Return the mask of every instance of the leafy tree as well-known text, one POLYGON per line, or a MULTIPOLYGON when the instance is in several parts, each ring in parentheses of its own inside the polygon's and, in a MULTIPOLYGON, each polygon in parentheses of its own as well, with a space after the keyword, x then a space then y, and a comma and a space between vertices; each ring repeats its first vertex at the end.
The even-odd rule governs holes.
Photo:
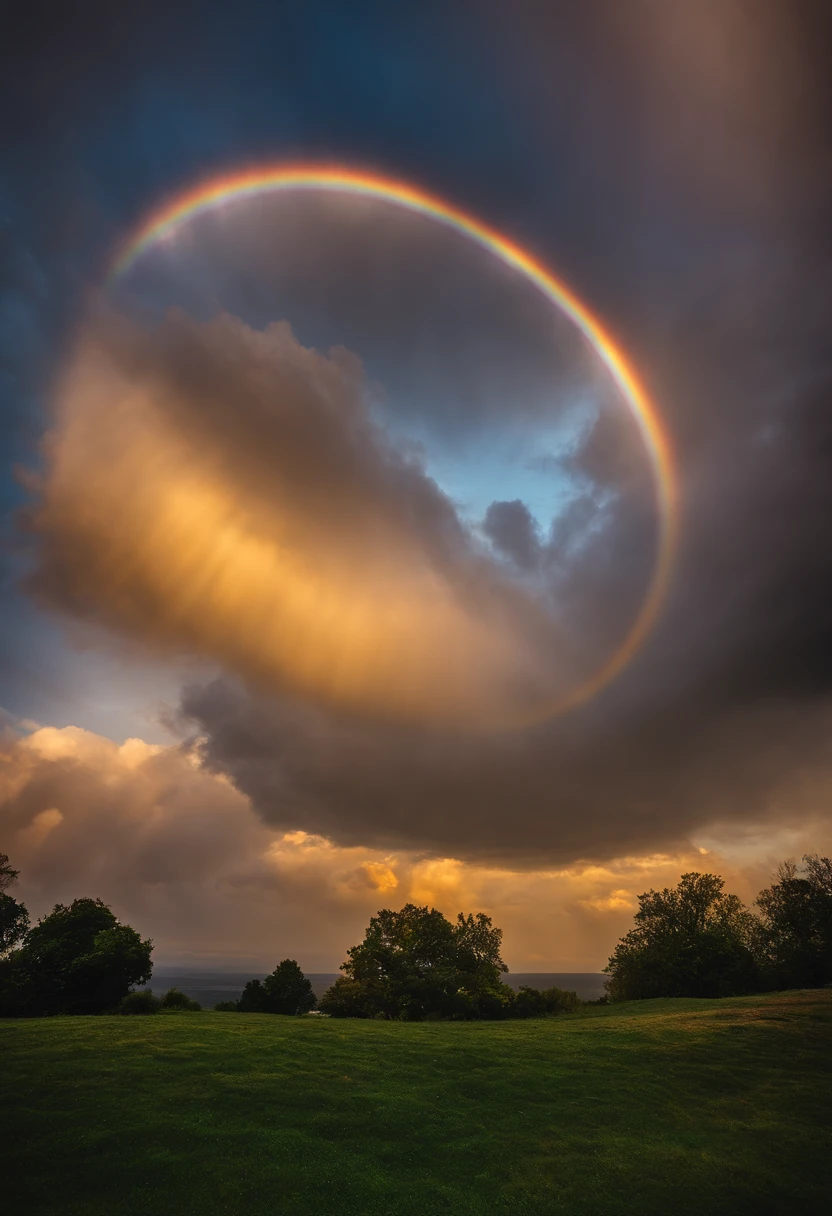
POLYGON ((316 999, 310 983, 295 960, 286 959, 279 963, 273 972, 263 981, 264 1005, 264 1012, 287 1015, 296 1015, 305 1014, 315 1007, 316 999))
POLYGON ((761 892, 756 902, 761 914, 759 939, 762 970, 767 986, 775 988, 820 987, 832 982, 832 859, 807 854, 800 869, 793 860, 784 862, 778 869, 778 881, 761 892))
POLYGON ((174 987, 168 990, 162 997, 160 1003, 161 1009, 165 1010, 188 1011, 201 1011, 201 1006, 199 1002, 190 998, 184 993, 174 987))
POLYGON ((759 983, 753 949, 756 920, 735 895, 724 894, 724 880, 716 875, 691 873, 683 875, 677 887, 641 894, 634 928, 619 942, 607 966, 607 990, 613 1000, 676 996, 713 997, 752 991, 759 983))
POLYGON ((24 905, 3 892, 0 896, 0 958, 5 958, 24 938, 29 928, 29 918, 27 910, 24 905))
POLYGON ((320 1009, 335 1016, 387 1017, 412 1020, 441 1017, 506 1017, 513 1000, 513 993, 499 978, 507 969, 500 956, 502 934, 484 914, 459 916, 453 925, 438 910, 409 904, 398 911, 383 909, 371 920, 362 943, 350 949, 342 970, 345 974, 322 999, 320 1009))
POLYGON ((134 985, 145 982, 150 978, 152 942, 145 940, 131 927, 120 924, 110 909, 100 900, 80 899, 67 906, 59 904, 31 930, 12 960, 19 1013, 31 1015, 62 1013, 95 1013, 116 1007, 134 985))
POLYGON ((29 915, 25 906, 6 893, 8 887, 16 883, 19 873, 10 866, 8 854, 0 853, 0 959, 5 958, 24 938, 29 928, 29 915))

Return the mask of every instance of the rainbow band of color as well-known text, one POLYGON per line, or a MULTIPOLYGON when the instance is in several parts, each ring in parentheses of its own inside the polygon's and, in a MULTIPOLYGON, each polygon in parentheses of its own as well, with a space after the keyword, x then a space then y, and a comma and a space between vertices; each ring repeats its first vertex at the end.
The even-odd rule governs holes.
POLYGON ((666 594, 674 556, 678 526, 675 471, 669 442, 658 412, 626 356, 587 307, 537 259, 493 229, 458 208, 409 184, 339 166, 293 164, 265 167, 217 178, 180 194, 152 214, 121 249, 108 276, 108 283, 128 271, 142 254, 195 217, 235 200, 270 192, 323 191, 378 199, 430 218, 473 241, 510 268, 519 272, 580 329, 607 369, 636 421, 652 466, 659 522, 659 535, 652 575, 638 614, 617 650, 588 678, 534 717, 550 716, 586 701, 617 676, 640 649, 659 613, 666 594))

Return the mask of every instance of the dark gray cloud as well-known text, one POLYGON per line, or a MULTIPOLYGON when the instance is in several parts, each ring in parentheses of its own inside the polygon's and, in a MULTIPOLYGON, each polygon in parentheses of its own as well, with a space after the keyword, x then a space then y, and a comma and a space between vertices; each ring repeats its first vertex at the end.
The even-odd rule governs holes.
MULTIPOLYGON (((54 198, 72 195, 80 146, 55 117, 66 97, 75 129, 86 124, 107 155, 83 154, 84 171, 110 186, 104 215, 136 213, 178 179, 292 146, 381 161, 454 196, 545 255, 602 315, 636 362, 667 423, 679 463, 681 538, 669 602, 647 646, 621 679, 576 715, 527 732, 489 738, 417 728, 223 680, 186 692, 183 717, 204 736, 204 759, 250 794, 263 818, 353 841, 393 841, 424 849, 513 858, 520 864, 657 847, 713 823, 787 822, 828 803, 828 704, 832 680, 832 567, 826 533, 832 508, 829 353, 830 212, 828 5, 768 0, 559 4, 522 1, 516 6, 477 4, 477 39, 466 38, 465 72, 436 73, 361 12, 367 45, 397 52, 368 74, 362 54, 318 96, 295 80, 297 97, 280 97, 280 126, 263 126, 269 107, 243 73, 187 71, 195 94, 177 110, 170 80, 152 94, 157 119, 140 99, 141 65, 128 65, 132 88, 117 97, 110 128, 99 113, 100 81, 116 86, 114 70, 93 70, 119 41, 117 23, 107 19, 103 46, 85 43, 90 79, 72 103, 74 79, 59 39, 22 91, 28 123, 48 127, 49 174, 24 195, 62 254, 101 219, 99 196, 53 228, 54 198), (138 187, 126 161, 144 168, 138 187), (403 83, 387 106, 391 78, 403 83), (240 139, 252 121, 258 138, 240 139)), ((377 213, 356 215, 347 240, 328 203, 289 213, 265 204, 248 212, 249 232, 221 219, 193 227, 192 247, 142 268, 128 286, 156 313, 175 298, 203 318, 224 304, 256 329, 287 315, 305 342, 354 346, 405 418, 421 417, 462 447, 474 428, 509 410, 540 417, 549 385, 562 405, 590 375, 582 350, 537 301, 451 238, 377 213)), ((253 391, 236 407, 240 368, 183 322, 165 350, 141 346, 141 358, 165 360, 185 389, 174 410, 178 425, 245 483, 245 503, 268 500, 274 468, 312 505, 316 487, 331 482, 344 516, 328 520, 347 549, 368 474, 403 480, 389 500, 400 523, 411 508, 434 563, 451 571, 468 541, 448 500, 399 463, 342 464, 342 446, 316 454, 327 477, 311 476, 310 445, 275 447, 253 391)), ((640 447, 604 408, 569 460, 576 494, 539 543, 550 595, 571 623, 576 665, 614 644, 639 599, 650 565, 656 525, 640 447)), ((52 586, 52 604, 104 617, 80 561, 52 586)), ((506 519, 508 495, 489 529, 517 557, 532 554, 521 495, 506 519)), ((336 20, 331 47, 320 47, 322 64, 345 63, 336 20)), ((31 155, 26 131, 15 145, 15 165, 31 155)), ((150 612, 135 631, 154 638, 150 612)))
POLYGON ((520 500, 493 502, 489 507, 483 523, 483 530, 497 550, 523 569, 531 570, 537 567, 540 559, 540 543, 534 518, 525 503, 520 500))

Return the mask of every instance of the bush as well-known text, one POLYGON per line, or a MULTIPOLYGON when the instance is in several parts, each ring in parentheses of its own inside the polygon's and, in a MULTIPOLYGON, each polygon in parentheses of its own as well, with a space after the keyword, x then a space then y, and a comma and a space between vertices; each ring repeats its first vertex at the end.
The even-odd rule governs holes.
POLYGON ((161 1009, 171 1011, 201 1011, 201 1005, 196 1001, 189 998, 186 994, 175 988, 171 988, 165 993, 161 999, 161 1009))
POLYGON ((540 990, 521 985, 517 993, 514 1004, 514 1015, 522 1018, 539 1017, 573 1011, 582 1004, 576 993, 554 987, 544 990, 540 990))
POLYGON ((162 1002, 148 989, 128 993, 122 1000, 119 1006, 119 1013, 130 1015, 136 1015, 155 1014, 160 1010, 162 1002))
POLYGON ((377 1003, 366 984, 346 977, 340 977, 322 996, 318 1002, 318 1008, 320 1012, 333 1017, 371 1018, 375 1016, 377 1003))
POLYGON ((213 1010, 219 1012, 238 1012, 238 1002, 234 1001, 221 1001, 214 1005, 213 1010))

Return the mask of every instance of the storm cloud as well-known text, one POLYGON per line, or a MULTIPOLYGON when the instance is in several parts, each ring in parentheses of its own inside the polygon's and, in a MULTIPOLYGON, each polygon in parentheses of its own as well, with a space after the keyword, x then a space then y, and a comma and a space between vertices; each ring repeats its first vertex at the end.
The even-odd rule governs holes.
MULTIPOLYGON (((201 86, 205 111, 199 123, 158 123, 127 89, 111 139, 120 147, 131 119, 165 139, 134 139, 146 175, 129 197, 133 215, 186 180, 284 148, 322 150, 412 176, 529 243, 603 315, 657 401, 677 459, 681 530, 668 600, 644 647, 615 683, 573 714, 512 732, 471 730, 472 723, 584 672, 617 645, 643 594, 655 548, 656 508, 640 445, 590 383, 589 409, 570 449, 537 451, 535 470, 569 468, 567 499, 541 519, 525 489, 495 487, 474 523, 418 453, 380 427, 378 377, 403 421, 424 418, 458 453, 500 417, 542 418, 551 399, 565 410, 586 386, 592 370, 534 303, 443 235, 388 216, 345 214, 336 199, 276 218, 266 201, 195 224, 179 248, 159 250, 116 295, 128 312, 132 291, 155 321, 84 317, 75 357, 62 366, 58 407, 32 517, 37 601, 61 616, 101 625, 156 657, 194 651, 221 671, 187 686, 170 717, 205 779, 231 781, 253 804, 265 832, 320 835, 336 850, 412 850, 437 863, 525 868, 686 849, 705 832, 748 836, 828 821, 830 797, 832 427, 830 345, 828 6, 818 4, 593 0, 583 6, 525 1, 513 7, 479 4, 473 41, 464 4, 444 29, 428 13, 415 33, 368 22, 367 45, 384 51, 378 76, 345 63, 337 28, 320 46, 325 101, 288 99, 276 138, 259 95, 233 109, 251 64, 201 86), (270 574, 277 546, 312 556, 315 594, 290 617, 285 585, 270 574), (326 649, 321 613, 354 613, 354 646, 326 649), (447 74, 420 59, 426 45, 463 47, 447 74), (401 271, 411 289, 394 311, 385 290, 401 271), (447 356, 449 371, 442 396, 435 368, 447 356), (191 314, 163 316, 172 298, 191 314), (340 341, 366 360, 330 351, 340 341), (390 98, 391 61, 402 90, 390 98)), ((55 126, 51 174, 36 203, 46 233, 71 179, 71 148, 55 126)), ((93 83, 77 89, 61 49, 62 91, 79 123, 99 111, 93 83)), ((28 77, 23 92, 30 124, 61 112, 28 77)), ((95 179, 121 224, 122 208, 108 162, 95 179)), ((32 825, 57 840, 53 819, 32 825)), ((586 898, 615 899, 616 885, 586 898)))

